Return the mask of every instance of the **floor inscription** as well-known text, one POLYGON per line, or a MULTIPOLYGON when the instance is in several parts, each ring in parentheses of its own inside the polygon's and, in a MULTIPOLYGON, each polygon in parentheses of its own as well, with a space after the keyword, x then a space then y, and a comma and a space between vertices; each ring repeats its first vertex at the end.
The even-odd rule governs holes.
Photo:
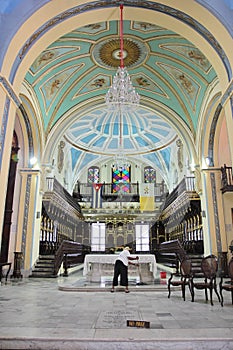
POLYGON ((114 311, 105 311, 101 312, 98 318, 96 323, 95 328, 123 328, 127 328, 127 320, 131 319, 136 320, 134 319, 139 320, 141 319, 140 314, 138 311, 118 310, 114 311))

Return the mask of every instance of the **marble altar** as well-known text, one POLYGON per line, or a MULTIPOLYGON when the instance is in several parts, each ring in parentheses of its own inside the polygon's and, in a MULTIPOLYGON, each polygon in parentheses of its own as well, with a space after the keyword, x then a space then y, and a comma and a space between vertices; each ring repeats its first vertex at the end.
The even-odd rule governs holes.
MULTIPOLYGON (((90 282, 101 282, 101 277, 106 276, 113 276, 114 264, 117 258, 117 254, 89 254, 85 256, 83 274, 90 282)), ((156 260, 154 254, 131 254, 132 258, 133 257, 139 256, 139 267, 134 266, 129 264, 128 272, 129 276, 138 276, 144 282, 149 282, 147 281, 153 282, 156 276, 157 270, 156 260)))

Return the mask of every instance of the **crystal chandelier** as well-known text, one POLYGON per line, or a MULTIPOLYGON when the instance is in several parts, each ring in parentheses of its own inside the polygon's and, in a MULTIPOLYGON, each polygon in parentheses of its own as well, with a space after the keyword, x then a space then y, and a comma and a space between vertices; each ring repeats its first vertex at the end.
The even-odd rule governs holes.
POLYGON ((131 109, 138 106, 140 100, 140 96, 135 90, 130 79, 129 73, 124 65, 123 58, 124 54, 123 41, 123 6, 121 3, 120 8, 120 66, 117 71, 113 79, 113 83, 106 95, 105 98, 106 103, 109 109, 117 110, 124 110, 131 109))

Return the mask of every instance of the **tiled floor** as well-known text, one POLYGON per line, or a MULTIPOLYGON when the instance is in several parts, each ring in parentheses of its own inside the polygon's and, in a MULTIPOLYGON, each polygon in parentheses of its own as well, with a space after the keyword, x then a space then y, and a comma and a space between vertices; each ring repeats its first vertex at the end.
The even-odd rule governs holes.
POLYGON ((194 304, 190 300, 190 296, 187 289, 187 301, 182 300, 180 290, 174 290, 169 300, 167 296, 166 280, 159 280, 159 274, 155 284, 148 285, 136 285, 136 280, 130 280, 130 288, 131 292, 127 295, 121 287, 114 293, 110 293, 111 278, 103 279, 101 284, 94 283, 90 284, 83 279, 82 270, 65 278, 61 277, 54 279, 36 279, 10 280, 8 284, 0 285, 0 349, 52 349, 113 350, 130 349, 139 350, 177 349, 181 350, 198 349, 233 349, 233 310, 230 293, 225 293, 225 302, 222 308, 214 295, 214 307, 204 300, 204 291, 197 291, 194 304), (127 326, 127 320, 140 321, 146 321, 150 323, 150 329, 127 326))

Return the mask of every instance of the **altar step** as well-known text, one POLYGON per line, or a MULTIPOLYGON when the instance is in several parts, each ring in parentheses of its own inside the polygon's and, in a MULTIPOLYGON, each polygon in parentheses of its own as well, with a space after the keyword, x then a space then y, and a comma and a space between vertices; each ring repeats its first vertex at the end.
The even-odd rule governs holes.
MULTIPOLYGON (((89 285, 85 286, 65 285, 61 285, 57 288, 60 290, 70 292, 68 291, 77 292, 104 292, 111 293, 111 286, 104 287, 98 286, 91 286, 89 285)), ((129 286, 130 293, 140 292, 166 292, 167 290, 167 284, 156 284, 152 285, 147 285, 129 286)), ((121 293, 124 294, 125 292, 125 288, 123 287, 118 287, 120 288, 115 288, 115 292, 111 294, 117 293, 121 293)), ((177 287, 173 287, 172 291, 179 290, 179 288, 177 287)))
MULTIPOLYGON (((190 349, 195 350, 202 349, 209 350, 228 349, 232 349, 233 343, 232 339, 224 339, 224 337, 217 339, 203 337, 197 340, 195 336, 189 336, 187 339, 179 334, 177 338, 169 339, 167 335, 159 336, 154 336, 154 338, 148 340, 137 337, 135 340, 135 335, 138 330, 131 329, 133 330, 128 330, 128 339, 93 339, 78 339, 62 338, 58 337, 53 339, 36 337, 25 337, 24 339, 17 337, 1 340, 2 349, 22 349, 29 350, 33 348, 44 350, 52 349, 63 350, 65 345, 66 350, 78 349, 95 350, 114 350, 121 349, 128 350, 155 349, 159 350, 170 349, 174 349, 185 350, 190 349)), ((190 334, 190 330, 186 330, 186 333, 190 334)), ((153 333, 154 333, 158 330, 155 329, 153 333)), ((148 334, 148 329, 146 332, 148 334)), ((162 333, 160 329, 160 333, 162 333)))

